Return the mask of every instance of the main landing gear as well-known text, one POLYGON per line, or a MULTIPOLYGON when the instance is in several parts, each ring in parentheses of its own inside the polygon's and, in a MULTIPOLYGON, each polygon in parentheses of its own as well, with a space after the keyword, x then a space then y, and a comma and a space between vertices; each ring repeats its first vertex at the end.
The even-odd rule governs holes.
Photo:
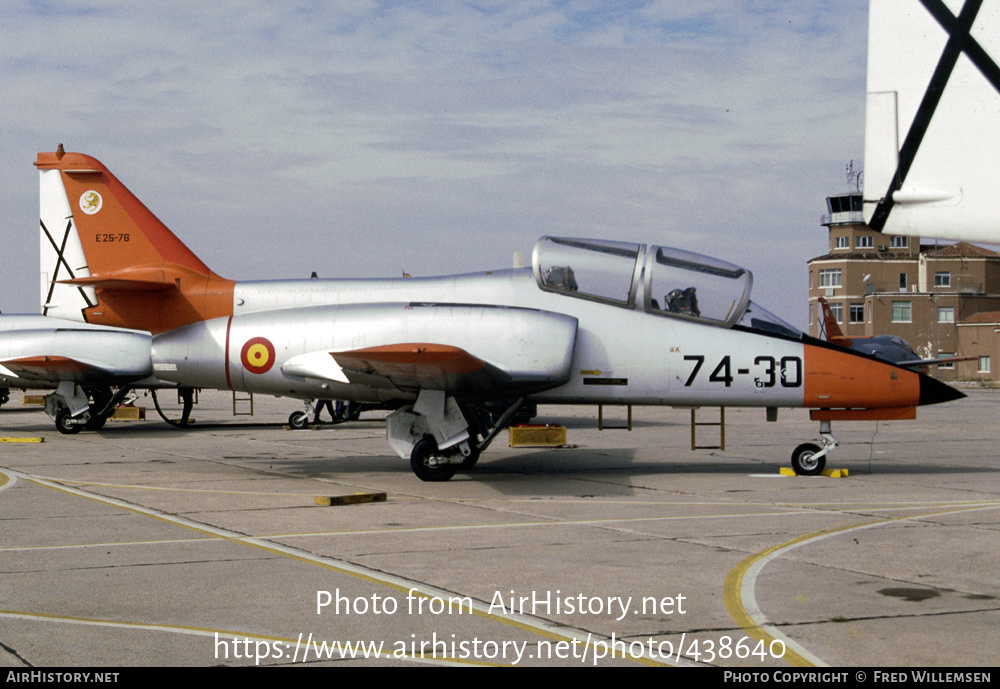
POLYGON ((56 391, 45 397, 45 411, 54 420, 57 430, 64 434, 75 434, 85 430, 100 430, 119 404, 123 403, 129 394, 134 395, 130 387, 124 386, 114 391, 109 388, 83 388, 70 381, 63 381, 56 391))
POLYGON ((830 421, 820 421, 820 430, 822 447, 813 443, 805 443, 798 446, 792 454, 791 461, 792 466, 797 475, 819 475, 825 467, 826 457, 838 444, 832 433, 832 425, 830 421))
POLYGON ((416 476, 424 481, 434 482, 447 481, 459 471, 472 469, 479 457, 501 430, 507 426, 523 404, 523 398, 518 399, 505 408, 502 414, 496 418, 484 409, 476 406, 462 405, 453 397, 448 396, 442 391, 422 390, 414 404, 400 408, 387 417, 386 430, 388 443, 403 459, 409 458, 411 467, 416 476))

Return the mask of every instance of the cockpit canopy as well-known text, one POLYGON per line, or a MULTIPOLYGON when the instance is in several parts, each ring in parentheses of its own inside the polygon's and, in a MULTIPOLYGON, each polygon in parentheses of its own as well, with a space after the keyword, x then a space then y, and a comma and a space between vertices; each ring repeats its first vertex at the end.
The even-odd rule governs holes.
POLYGON ((750 301, 752 278, 750 271, 724 261, 680 249, 614 241, 550 237, 546 236, 537 241, 533 251, 533 268, 537 284, 542 290, 561 293, 578 298, 618 305, 624 308, 639 308, 653 314, 729 327, 739 324, 758 330, 798 337, 802 333, 750 301))

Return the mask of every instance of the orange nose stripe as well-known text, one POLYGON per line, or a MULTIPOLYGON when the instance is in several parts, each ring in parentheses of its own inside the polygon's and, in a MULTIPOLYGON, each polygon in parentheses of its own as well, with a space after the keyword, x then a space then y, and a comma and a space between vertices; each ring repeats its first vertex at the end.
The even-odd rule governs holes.
POLYGON ((832 408, 883 408, 910 407, 919 404, 920 398, 919 374, 874 359, 844 351, 805 344, 804 406, 809 407, 832 408))

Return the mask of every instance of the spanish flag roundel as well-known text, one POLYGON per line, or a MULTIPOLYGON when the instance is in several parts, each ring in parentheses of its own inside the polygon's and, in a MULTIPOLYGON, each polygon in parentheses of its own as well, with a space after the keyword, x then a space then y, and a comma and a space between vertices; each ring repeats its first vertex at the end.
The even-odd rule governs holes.
POLYGON ((261 337, 257 337, 249 340, 245 343, 241 351, 241 361, 246 370, 255 374, 263 374, 270 370, 274 363, 275 359, 275 349, 271 342, 265 338, 261 337))

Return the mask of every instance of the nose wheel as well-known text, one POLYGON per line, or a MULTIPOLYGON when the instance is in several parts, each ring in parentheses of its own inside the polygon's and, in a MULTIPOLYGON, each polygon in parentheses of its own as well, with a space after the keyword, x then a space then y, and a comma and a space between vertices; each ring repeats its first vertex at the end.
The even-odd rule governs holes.
POLYGON ((791 465, 796 474, 809 476, 821 474, 825 466, 827 454, 839 444, 832 434, 831 421, 820 421, 820 431, 822 446, 812 443, 804 443, 795 448, 791 458, 791 465))

